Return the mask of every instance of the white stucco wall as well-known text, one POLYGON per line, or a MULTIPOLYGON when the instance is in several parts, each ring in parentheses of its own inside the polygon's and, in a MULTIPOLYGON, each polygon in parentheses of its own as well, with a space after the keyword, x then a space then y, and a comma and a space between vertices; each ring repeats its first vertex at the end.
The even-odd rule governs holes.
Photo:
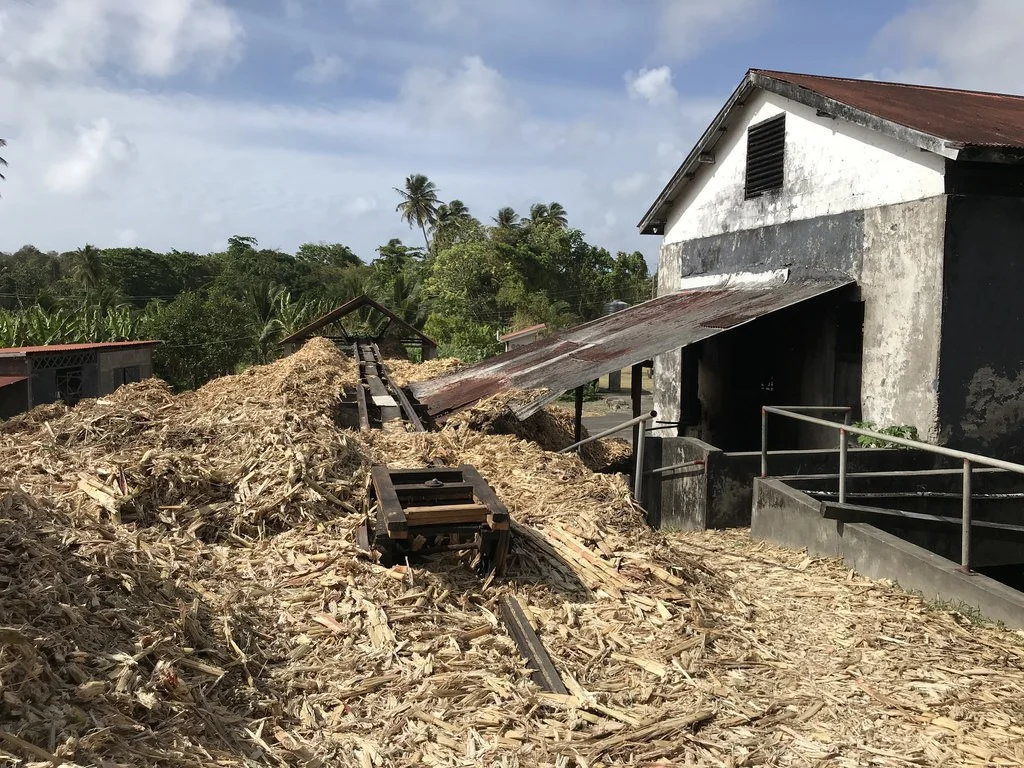
POLYGON ((916 426, 922 439, 934 441, 937 437, 939 364, 943 302, 943 262, 947 197, 942 196, 929 199, 865 211, 863 261, 858 280, 865 303, 861 396, 863 418, 882 426, 909 424, 916 426))
POLYGON ((714 150, 715 164, 702 165, 673 208, 666 225, 665 244, 787 222, 911 201, 944 193, 944 158, 839 119, 816 116, 815 110, 781 96, 758 91, 729 126, 729 130, 714 150), (786 140, 783 190, 744 201, 746 150, 746 128, 786 111, 786 140))

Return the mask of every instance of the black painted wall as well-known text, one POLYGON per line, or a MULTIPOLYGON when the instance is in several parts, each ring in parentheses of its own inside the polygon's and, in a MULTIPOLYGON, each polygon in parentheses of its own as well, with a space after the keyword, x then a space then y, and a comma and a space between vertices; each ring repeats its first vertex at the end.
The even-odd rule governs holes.
POLYGON ((664 246, 662 250, 663 258, 668 254, 681 255, 681 273, 683 277, 700 274, 760 271, 790 267, 799 273, 844 274, 855 276, 859 273, 862 260, 864 216, 859 210, 835 215, 728 233, 664 246))
POLYGON ((1007 458, 1024 459, 1024 200, 999 196, 950 196, 947 215, 944 273, 943 330, 940 350, 939 401, 939 432, 951 446, 1007 458))

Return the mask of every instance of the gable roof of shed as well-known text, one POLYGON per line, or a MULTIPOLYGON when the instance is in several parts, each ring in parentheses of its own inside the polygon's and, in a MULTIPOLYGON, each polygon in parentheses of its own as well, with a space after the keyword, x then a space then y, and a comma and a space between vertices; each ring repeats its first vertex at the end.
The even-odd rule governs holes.
POLYGON ((368 306, 385 315, 393 322, 426 345, 436 346, 435 342, 395 313, 367 296, 363 294, 326 313, 281 341, 282 345, 308 339, 316 332, 364 306, 368 306))
POLYGON ((917 85, 751 69, 639 223, 642 234, 663 234, 664 221, 679 193, 694 176, 700 155, 713 149, 728 128, 728 120, 757 89, 775 93, 834 117, 874 130, 951 159, 977 160, 994 162, 1024 160, 1024 96, 952 89, 917 85))

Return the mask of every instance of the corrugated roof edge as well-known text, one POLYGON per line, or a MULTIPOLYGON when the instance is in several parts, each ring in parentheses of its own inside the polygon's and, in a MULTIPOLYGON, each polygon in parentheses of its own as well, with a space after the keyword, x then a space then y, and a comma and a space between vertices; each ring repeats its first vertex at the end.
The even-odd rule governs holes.
POLYGON ((133 341, 47 345, 28 346, 9 348, 0 348, 0 357, 19 357, 29 355, 92 350, 99 351, 106 349, 153 346, 163 343, 159 340, 141 340, 133 341))
POLYGON ((553 336, 510 350, 454 373, 411 384, 413 395, 440 421, 486 397, 511 389, 548 389, 546 396, 518 404, 513 411, 523 419, 573 386, 591 380, 608 371, 622 368, 681 345, 678 332, 692 325, 696 330, 694 340, 723 332, 771 312, 855 283, 849 275, 838 273, 796 273, 790 280, 785 269, 757 275, 719 275, 716 282, 693 289, 675 292, 559 332, 553 336), (549 374, 544 371, 557 364, 557 372, 549 374), (736 312, 737 306, 747 311, 736 312))
MULTIPOLYGON (((714 147, 722 136, 721 129, 735 109, 745 107, 745 98, 757 88, 772 92, 858 125, 872 129, 953 160, 959 157, 965 146, 946 137, 915 129, 880 115, 852 106, 800 84, 786 80, 787 76, 795 78, 817 78, 839 82, 874 83, 883 86, 900 86, 910 88, 930 88, 912 84, 830 77, 752 68, 747 71, 740 83, 637 225, 642 234, 664 235, 666 207, 671 206, 697 166, 699 157, 714 147)), ((937 92, 998 97, 1023 98, 1015 95, 953 89, 933 88, 937 92)), ((1010 149, 1020 149, 1020 145, 979 142, 970 146, 1010 149)))

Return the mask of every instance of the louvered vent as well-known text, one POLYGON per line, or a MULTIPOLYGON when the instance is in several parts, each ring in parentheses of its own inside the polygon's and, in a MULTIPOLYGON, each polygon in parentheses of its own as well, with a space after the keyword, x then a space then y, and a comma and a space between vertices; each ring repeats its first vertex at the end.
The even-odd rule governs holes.
POLYGON ((747 133, 747 150, 745 188, 745 198, 750 199, 769 191, 782 188, 784 175, 785 125, 785 113, 771 119, 750 127, 747 133))

